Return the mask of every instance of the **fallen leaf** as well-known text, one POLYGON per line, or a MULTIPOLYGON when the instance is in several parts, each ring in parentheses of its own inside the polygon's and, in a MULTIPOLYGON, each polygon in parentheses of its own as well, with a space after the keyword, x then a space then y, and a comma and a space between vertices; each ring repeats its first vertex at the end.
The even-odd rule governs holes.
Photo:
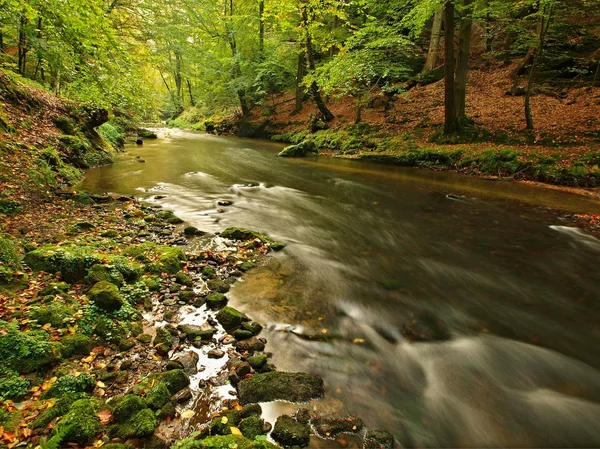
POLYGON ((182 418, 187 419, 193 417, 195 414, 196 413, 192 410, 185 410, 181 415, 182 418))
POLYGON ((97 415, 100 420, 101 424, 105 425, 110 423, 112 419, 112 414, 110 410, 104 409, 105 410, 100 410, 97 415))
POLYGON ((242 432, 236 427, 231 426, 230 429, 232 435, 238 435, 242 436, 242 432))

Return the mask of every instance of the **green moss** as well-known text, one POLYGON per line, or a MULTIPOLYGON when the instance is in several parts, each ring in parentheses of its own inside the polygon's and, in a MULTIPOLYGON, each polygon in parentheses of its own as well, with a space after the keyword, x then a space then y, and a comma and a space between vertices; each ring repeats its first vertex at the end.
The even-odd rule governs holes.
POLYGON ((72 135, 75 131, 75 126, 73 122, 69 117, 63 116, 57 116, 53 120, 54 125, 63 133, 67 135, 72 135))
POLYGON ((238 426, 239 429, 246 438, 253 440, 258 436, 264 434, 263 427, 262 423, 259 417, 254 416, 250 416, 250 417, 243 419, 238 426))
POLYGON ((162 283, 161 278, 158 276, 147 276, 149 277, 144 277, 142 281, 143 281, 147 288, 151 291, 159 291, 162 283))
POLYGON ((203 275, 207 277, 212 277, 216 275, 216 273, 215 269, 211 266, 205 266, 202 271, 202 275, 203 275))
POLYGON ((38 292, 37 296, 43 296, 59 294, 64 294, 68 292, 70 287, 68 283, 62 282, 52 282, 38 292))
POLYGON ((253 369, 258 370, 265 366, 268 360, 268 358, 267 354, 262 353, 264 354, 259 354, 252 357, 247 360, 253 369))
POLYGON ((225 306, 228 301, 226 296, 222 293, 215 292, 217 293, 212 293, 205 298, 207 306, 211 309, 219 309, 225 306))
POLYGON ((270 244, 273 250, 279 250, 286 246, 281 243, 275 241, 263 234, 250 230, 243 228, 233 227, 229 227, 224 230, 221 234, 222 237, 234 240, 245 241, 253 239, 258 239, 264 244, 270 244))
POLYGON ((164 344, 169 347, 169 348, 173 346, 174 342, 174 338, 166 327, 162 327, 157 329, 156 334, 154 338, 153 345, 155 346, 159 345, 164 344))
POLYGON ((79 333, 68 335, 61 340, 64 348, 63 353, 65 357, 75 356, 73 355, 81 356, 85 356, 89 355, 94 345, 92 340, 89 336, 79 333))
POLYGON ((234 329, 240 326, 244 319, 244 314, 231 307, 227 306, 219 311, 216 316, 217 321, 229 332, 234 329))
POLYGON ((179 248, 162 245, 158 245, 150 242, 146 242, 141 244, 131 246, 127 248, 124 254, 133 257, 146 264, 146 269, 151 272, 157 274, 164 273, 174 274, 181 270, 181 262, 186 260, 184 252, 179 248))
POLYGON ((212 436, 202 440, 188 439, 177 442, 172 448, 175 449, 233 449, 278 449, 278 447, 265 440, 250 440, 242 436, 236 435, 228 435, 224 436, 212 436))
POLYGON ((8 284, 14 280, 13 271, 21 270, 20 258, 17 249, 17 247, 13 241, 0 235, 0 284, 8 284))
POLYGON ((0 363, 20 373, 30 373, 57 363, 61 360, 61 345, 48 341, 49 335, 45 332, 41 331, 35 332, 21 332, 16 323, 8 323, 4 321, 0 321, 0 328, 3 332, 0 336, 0 363))
POLYGON ((96 283, 88 293, 88 297, 91 303, 104 310, 113 311, 120 309, 124 302, 120 294, 117 286, 107 281, 101 281, 96 283))
POLYGON ((101 431, 101 426, 97 414, 99 406, 97 401, 93 399, 81 399, 74 402, 71 406, 68 412, 59 423, 55 433, 62 436, 62 443, 72 442, 84 446, 93 442, 96 436, 101 431))
POLYGON ((31 310, 30 318, 36 321, 41 325, 49 324, 56 328, 61 328, 66 326, 65 321, 66 320, 73 317, 75 311, 61 302, 52 302, 46 307, 38 307, 31 310))
POLYGON ((125 279, 132 280, 139 276, 142 270, 140 265, 132 262, 121 256, 115 256, 100 252, 92 247, 75 245, 57 246, 53 246, 47 245, 26 254, 24 260, 27 265, 35 271, 45 271, 51 273, 60 272, 62 277, 66 282, 73 283, 84 279, 92 266, 106 262, 111 266, 122 274, 125 279))
POLYGON ((285 446, 300 446, 300 447, 308 445, 310 438, 310 427, 306 424, 300 423, 291 417, 286 415, 282 415, 277 419, 271 435, 273 439, 285 446))
POLYGON ((112 412, 115 422, 120 423, 124 423, 143 409, 147 408, 147 403, 140 397, 133 394, 128 394, 117 400, 113 408, 112 412))
POLYGON ((256 322, 245 322, 241 324, 241 329, 248 331, 252 333, 252 335, 257 335, 262 331, 263 327, 262 325, 256 322))
POLYGON ((0 213, 7 214, 14 214, 22 212, 24 208, 19 202, 13 200, 1 199, 0 200, 0 213))
POLYGON ((241 381, 238 386, 238 396, 241 404, 268 402, 278 400, 284 400, 292 402, 305 402, 313 399, 322 397, 324 393, 324 387, 323 380, 316 376, 305 373, 291 373, 272 371, 272 372, 261 374, 257 374, 250 378, 241 381))
POLYGON ((215 292, 222 293, 227 293, 230 289, 230 284, 226 282, 223 280, 218 279, 208 280, 207 285, 209 289, 215 292))
POLYGON ((103 124, 99 127, 97 129, 98 134, 114 148, 117 149, 123 147, 125 143, 125 134, 121 127, 112 124, 108 122, 103 124))
POLYGON ((170 402, 171 394, 168 388, 162 381, 157 384, 151 390, 146 393, 145 399, 148 405, 151 409, 158 410, 165 406, 166 404, 170 402))
POLYGON ((94 264, 88 271, 86 279, 92 285, 101 281, 106 281, 116 285, 117 286, 121 286, 124 282, 124 278, 121 272, 119 272, 115 267, 108 266, 101 264, 94 264))

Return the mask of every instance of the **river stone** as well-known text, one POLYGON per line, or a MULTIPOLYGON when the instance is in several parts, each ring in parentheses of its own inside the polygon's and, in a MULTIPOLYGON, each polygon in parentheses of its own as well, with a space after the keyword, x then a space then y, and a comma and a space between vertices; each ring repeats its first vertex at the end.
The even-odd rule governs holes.
POLYGON ((300 143, 295 145, 291 145, 283 149, 278 155, 280 157, 305 157, 310 155, 313 156, 318 154, 318 150, 314 142, 310 140, 305 140, 300 143))
POLYGON ((265 348, 265 343, 255 337, 253 337, 246 340, 243 340, 236 343, 236 349, 240 352, 250 352, 250 353, 263 351, 265 348))
POLYGON ((324 438, 333 438, 342 433, 354 433, 360 431, 363 426, 362 420, 356 417, 336 418, 325 418, 321 417, 312 421, 317 434, 324 438))
POLYGON ((211 340, 217 329, 207 323, 205 323, 201 325, 183 324, 178 326, 178 329, 186 335, 188 339, 193 341, 199 339, 206 341, 211 340))
POLYGON ((291 416, 285 415, 281 415, 277 420, 271 435, 274 440, 287 447, 296 446, 304 447, 308 445, 310 440, 310 427, 306 424, 301 423, 295 420, 291 416))
POLYGON ((216 279, 212 279, 207 282, 207 285, 210 290, 215 292, 222 293, 227 293, 230 289, 230 285, 226 282, 222 280, 216 279))
POLYGON ((291 373, 274 371, 262 374, 257 374, 248 379, 242 380, 238 385, 238 391, 239 403, 244 404, 266 402, 278 400, 283 400, 293 402, 306 402, 310 400, 323 397, 324 393, 324 384, 322 378, 306 373, 291 373))
POLYGON ((226 306, 219 311, 216 316, 217 321, 222 325, 227 332, 229 332, 241 325, 244 319, 244 314, 233 308, 228 306, 226 306))
POLYGON ((205 298, 205 301, 209 309, 217 310, 227 305, 228 300, 226 296, 222 293, 212 293, 205 298))
POLYGON ((184 403, 188 401, 193 397, 191 389, 187 387, 175 394, 172 398, 173 402, 178 403, 184 403))
POLYGON ((233 332, 233 337, 237 340, 239 341, 247 339, 253 337, 253 333, 249 331, 240 329, 238 329, 233 332))
POLYGON ((443 321, 442 321, 429 311, 423 311, 416 314, 413 314, 404 325, 402 331, 402 335, 408 340, 413 342, 418 341, 443 341, 451 339, 451 335, 449 330, 443 321))
POLYGON ((259 370, 265 366, 268 360, 268 358, 267 354, 262 353, 264 354, 258 354, 252 357, 251 357, 247 360, 249 364, 253 369, 258 370, 259 370))
POLYGON ((180 363, 185 372, 192 375, 198 373, 197 366, 199 360, 199 356, 196 352, 192 351, 188 351, 184 353, 177 356, 174 361, 180 363))
POLYGON ((384 430, 368 430, 365 435, 363 443, 363 449, 394 449, 394 439, 393 435, 389 432, 384 430))
POLYGON ((225 354, 225 352, 221 350, 217 349, 212 349, 207 353, 207 357, 213 359, 218 359, 222 358, 225 354))
POLYGON ((263 330, 263 326, 260 324, 256 322, 245 322, 241 325, 241 329, 252 333, 252 335, 257 335, 263 330))
POLYGON ((107 281, 101 281, 96 283, 88 293, 88 297, 90 301, 100 308, 107 311, 115 311, 121 308, 124 303, 124 301, 120 295, 117 286, 107 281))

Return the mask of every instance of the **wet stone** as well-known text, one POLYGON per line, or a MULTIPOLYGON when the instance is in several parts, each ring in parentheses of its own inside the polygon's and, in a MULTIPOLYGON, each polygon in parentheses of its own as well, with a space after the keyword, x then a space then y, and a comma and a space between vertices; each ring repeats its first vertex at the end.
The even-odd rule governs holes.
POLYGON ((394 449, 394 439, 393 435, 389 432, 384 430, 368 430, 365 435, 363 443, 363 449, 394 449))
POLYGON ((222 358, 225 354, 224 351, 217 349, 211 349, 207 354, 208 358, 214 359, 218 359, 222 358))

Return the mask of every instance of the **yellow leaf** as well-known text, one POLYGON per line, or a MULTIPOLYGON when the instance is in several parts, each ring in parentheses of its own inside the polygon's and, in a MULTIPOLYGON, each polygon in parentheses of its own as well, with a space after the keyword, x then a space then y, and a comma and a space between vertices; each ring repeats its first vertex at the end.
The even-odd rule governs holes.
POLYGON ((223 424, 227 424, 228 422, 228 418, 225 416, 223 416, 221 420, 222 425, 223 424))
POLYGON ((101 381, 97 381, 96 385, 101 388, 105 388, 107 386, 101 381))
POLYGON ((230 427, 231 434, 235 435, 239 435, 242 436, 242 434, 240 430, 236 427, 232 427, 234 426, 230 427))
POLYGON ((100 388, 99 390, 98 388, 97 395, 100 397, 104 396, 106 394, 105 390, 104 390, 100 388))
POLYGON ((52 326, 50 325, 52 324, 48 323, 44 325, 43 324, 42 329, 46 330, 50 328, 52 326))
POLYGON ((196 413, 192 410, 185 410, 181 415, 182 418, 187 419, 193 417, 195 414, 196 413))
POLYGON ((352 341, 353 345, 354 343, 355 345, 364 343, 365 340, 361 338, 356 338, 352 341))
POLYGON ((75 371, 74 375, 75 377, 79 377, 82 373, 78 371, 75 371))

